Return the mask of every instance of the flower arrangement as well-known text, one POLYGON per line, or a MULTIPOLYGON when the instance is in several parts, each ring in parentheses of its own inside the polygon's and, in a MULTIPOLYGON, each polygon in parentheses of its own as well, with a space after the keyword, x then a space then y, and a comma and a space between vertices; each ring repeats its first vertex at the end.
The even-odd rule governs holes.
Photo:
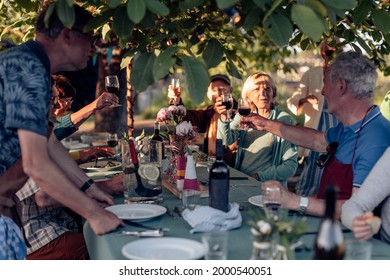
POLYGON ((184 121, 187 111, 186 113, 186 108, 182 105, 171 105, 167 108, 163 108, 158 112, 156 120, 160 122, 164 122, 168 126, 176 126, 184 121))
POLYGON ((184 157, 187 151, 188 142, 195 138, 197 132, 195 127, 189 122, 185 121, 186 116, 187 112, 186 108, 182 105, 170 105, 169 107, 160 109, 157 115, 156 121, 163 122, 166 124, 167 131, 159 133, 171 143, 169 145, 171 152, 174 156, 171 160, 169 166, 166 173, 170 179, 170 182, 173 183, 179 178, 178 172, 179 157, 184 157))
MULTIPOLYGON (((287 211, 282 211, 281 215, 277 216, 275 215, 271 215, 267 209, 261 210, 257 209, 250 212, 254 219, 248 223, 251 227, 251 233, 254 238, 254 242, 263 243, 271 243, 276 240, 272 240, 277 236, 279 245, 281 245, 287 259, 295 259, 294 245, 307 229, 305 216, 298 221, 296 217, 291 217, 288 219, 287 211)), ((283 258, 283 256, 279 256, 279 258, 283 258)))

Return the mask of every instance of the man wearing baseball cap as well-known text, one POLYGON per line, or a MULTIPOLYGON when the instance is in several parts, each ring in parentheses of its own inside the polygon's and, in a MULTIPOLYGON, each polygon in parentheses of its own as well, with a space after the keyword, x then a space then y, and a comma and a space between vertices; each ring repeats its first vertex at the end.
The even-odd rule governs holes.
MULTIPOLYGON (((218 131, 217 127, 219 115, 215 109, 214 105, 218 96, 219 96, 221 87, 232 91, 231 83, 230 79, 227 75, 221 74, 217 74, 210 77, 210 81, 211 81, 206 94, 209 100, 211 100, 213 104, 201 109, 191 110, 187 110, 187 121, 190 121, 192 125, 196 126, 199 133, 204 133, 204 141, 203 152, 209 155, 216 155, 216 149, 215 144, 218 137, 217 132, 218 131)), ((181 93, 180 89, 174 92, 171 88, 168 91, 168 95, 171 99, 169 104, 182 104, 182 101, 180 97, 181 93)), ((235 100, 234 102, 233 111, 237 106, 235 100)))

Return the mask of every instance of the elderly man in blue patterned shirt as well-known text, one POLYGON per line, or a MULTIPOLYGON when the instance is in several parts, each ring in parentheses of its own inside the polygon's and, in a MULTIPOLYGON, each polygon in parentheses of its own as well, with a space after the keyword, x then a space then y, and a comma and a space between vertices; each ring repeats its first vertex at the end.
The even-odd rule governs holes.
POLYGON ((85 9, 75 4, 73 8, 75 13, 75 22, 72 28, 66 28, 59 19, 54 9, 47 22, 45 19, 46 9, 39 15, 35 26, 36 38, 21 45, 12 48, 0 54, 0 141, 2 149, 0 151, 0 259, 21 259, 25 258, 26 249, 19 229, 15 224, 16 219, 12 220, 6 216, 11 213, 10 209, 14 204, 12 199, 15 193, 29 177, 35 181, 46 194, 87 219, 96 234, 103 234, 113 230, 123 223, 113 214, 101 208, 95 200, 99 201, 105 204, 113 204, 112 198, 100 190, 85 174, 77 165, 60 143, 51 135, 47 135, 49 127, 47 117, 51 94, 51 73, 80 70, 86 67, 91 51, 93 36, 89 33, 84 33, 83 28, 92 17, 85 9))

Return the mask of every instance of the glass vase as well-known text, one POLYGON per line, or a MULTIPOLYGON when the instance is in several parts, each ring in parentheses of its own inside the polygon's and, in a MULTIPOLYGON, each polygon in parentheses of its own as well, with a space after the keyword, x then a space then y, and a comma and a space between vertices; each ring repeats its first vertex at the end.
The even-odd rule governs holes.
POLYGON ((252 246, 253 244, 251 260, 268 260, 272 259, 272 244, 269 242, 261 242, 253 241, 252 246))

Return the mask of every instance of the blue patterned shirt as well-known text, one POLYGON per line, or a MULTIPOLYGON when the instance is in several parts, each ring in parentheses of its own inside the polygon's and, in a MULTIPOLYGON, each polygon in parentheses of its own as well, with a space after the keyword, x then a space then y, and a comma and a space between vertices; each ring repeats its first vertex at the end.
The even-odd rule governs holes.
POLYGON ((48 58, 39 44, 31 40, 26 43, 12 48, 0 53, 0 141, 1 145, 0 154, 0 175, 21 157, 21 151, 17 131, 19 129, 27 130, 41 135, 46 136, 47 132, 47 115, 51 96, 50 75, 50 67, 48 58))

